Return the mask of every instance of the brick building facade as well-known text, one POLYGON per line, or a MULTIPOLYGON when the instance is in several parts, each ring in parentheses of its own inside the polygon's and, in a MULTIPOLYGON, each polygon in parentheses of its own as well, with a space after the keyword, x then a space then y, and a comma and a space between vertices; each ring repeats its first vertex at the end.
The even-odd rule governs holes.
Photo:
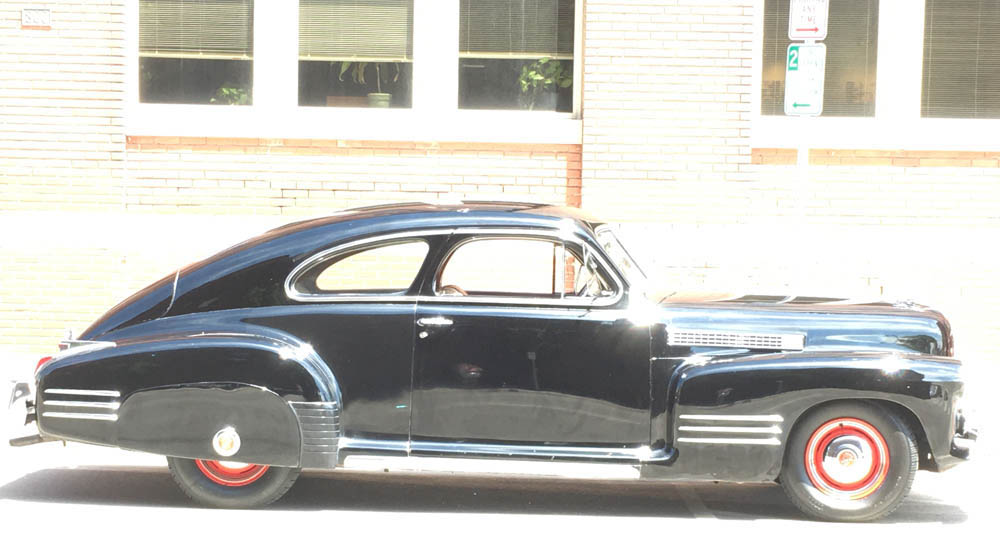
MULTIPOLYGON (((993 245, 1000 236, 1000 132, 990 112, 938 118, 928 109, 928 53, 941 37, 929 34, 939 1, 850 0, 851 15, 866 7, 879 36, 863 36, 878 64, 843 71, 850 97, 838 105, 828 83, 829 106, 859 113, 802 120, 766 113, 770 20, 779 20, 782 0, 580 0, 556 3, 575 31, 564 67, 573 69, 572 91, 553 112, 462 109, 465 72, 490 63, 469 62, 455 75, 455 42, 467 40, 465 0, 414 0, 408 3, 413 51, 391 63, 412 68, 411 105, 398 109, 303 106, 301 73, 309 67, 294 36, 303 29, 293 2, 253 1, 252 105, 196 105, 143 102, 147 88, 139 21, 146 2, 61 0, 39 3, 2 0, 0 15, 0 350, 34 355, 49 351, 69 327, 79 331, 103 311, 141 286, 187 263, 280 223, 358 205, 387 202, 474 199, 527 200, 580 206, 618 224, 655 277, 670 287, 920 299, 952 317, 961 356, 978 364, 1000 359, 993 335, 1000 327, 992 313, 1000 308, 1000 265, 993 245), (41 26, 25 24, 25 10, 49 10, 41 26)), ((842 11, 833 1, 830 33, 842 11)), ((829 38, 831 57, 839 46, 829 38)))

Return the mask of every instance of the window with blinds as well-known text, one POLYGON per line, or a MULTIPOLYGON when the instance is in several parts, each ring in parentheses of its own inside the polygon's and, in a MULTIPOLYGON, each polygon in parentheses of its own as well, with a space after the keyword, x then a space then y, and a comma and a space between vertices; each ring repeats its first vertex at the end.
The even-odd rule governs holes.
POLYGON ((139 15, 140 102, 236 105, 251 103, 253 40, 253 0, 139 0, 139 15))
POLYGON ((299 105, 355 107, 410 107, 412 87, 413 29, 413 0, 299 0, 299 105))
POLYGON ((462 0, 460 4, 460 55, 466 57, 489 58, 543 58, 573 59, 574 42, 574 16, 575 0, 462 0))
POLYGON ((1000 0, 926 0, 921 115, 932 118, 1000 118, 1000 0))
POLYGON ((466 109, 516 109, 571 112, 574 56, 575 0, 460 0, 459 56, 459 107, 466 109))
MULTIPOLYGON (((827 47, 823 116, 874 117, 875 103, 879 0, 837 0, 830 3, 828 34, 823 42, 827 47)), ((791 42, 788 38, 789 0, 766 0, 763 34, 761 115, 784 115, 785 71, 787 48, 791 42)))

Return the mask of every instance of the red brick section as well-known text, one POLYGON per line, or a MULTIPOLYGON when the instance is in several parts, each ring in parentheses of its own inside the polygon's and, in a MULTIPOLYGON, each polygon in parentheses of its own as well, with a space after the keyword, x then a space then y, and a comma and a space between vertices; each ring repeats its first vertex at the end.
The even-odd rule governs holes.
POLYGON ((127 150, 152 153, 217 152, 233 153, 343 157, 377 156, 420 157, 456 155, 529 159, 538 161, 555 160, 564 168, 565 181, 560 183, 565 189, 565 205, 577 207, 581 206, 581 144, 470 143, 466 142, 430 142, 252 138, 215 137, 139 136, 127 136, 126 141, 127 150))
MULTIPOLYGON (((960 151, 894 150, 815 149, 811 149, 809 155, 810 165, 851 166, 939 167, 964 167, 995 168, 1000 167, 1000 152, 960 151)), ((794 165, 797 161, 797 150, 785 148, 753 148, 752 153, 752 163, 759 165, 794 165)))

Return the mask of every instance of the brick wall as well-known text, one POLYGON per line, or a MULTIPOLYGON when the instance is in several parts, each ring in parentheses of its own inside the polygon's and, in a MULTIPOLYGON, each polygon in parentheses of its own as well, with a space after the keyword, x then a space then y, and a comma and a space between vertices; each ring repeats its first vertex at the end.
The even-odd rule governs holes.
POLYGON ((615 220, 673 221, 697 219, 717 205, 728 209, 728 199, 740 196, 753 179, 750 152, 751 53, 754 20, 751 0, 680 1, 674 0, 588 0, 585 4, 583 181, 583 207, 599 209, 615 220))

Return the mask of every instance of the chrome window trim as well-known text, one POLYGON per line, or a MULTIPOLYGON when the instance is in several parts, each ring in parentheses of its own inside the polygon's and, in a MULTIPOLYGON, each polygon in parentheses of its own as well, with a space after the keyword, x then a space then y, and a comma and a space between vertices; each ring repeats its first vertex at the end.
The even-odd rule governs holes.
MULTIPOLYGON (((344 252, 371 244, 431 236, 451 234, 453 229, 428 229, 421 231, 410 231, 373 236, 339 245, 319 252, 309 257, 294 268, 285 279, 284 288, 286 295, 289 299, 304 302, 350 302, 367 301, 386 302, 413 301, 416 297, 403 294, 389 295, 383 293, 361 294, 349 294, 333 292, 318 294, 308 294, 300 292, 294 289, 293 284, 302 274, 316 265, 344 252)), ((430 255, 430 249, 424 256, 430 255)))
POLYGON ((510 227, 458 227, 451 228, 415 230, 372 236, 343 244, 318 252, 296 266, 285 279, 284 286, 286 296, 295 301, 315 303, 373 302, 388 303, 405 303, 414 302, 460 304, 495 304, 570 307, 605 307, 617 304, 624 296, 627 283, 606 258, 603 248, 590 246, 577 239, 572 229, 549 229, 510 227), (416 238, 453 234, 475 234, 503 236, 518 235, 529 237, 538 236, 588 247, 594 252, 594 256, 617 287, 615 295, 610 297, 549 299, 488 296, 477 297, 457 296, 363 294, 305 294, 295 291, 292 284, 303 273, 314 265, 345 251, 371 244, 409 238, 416 238))

